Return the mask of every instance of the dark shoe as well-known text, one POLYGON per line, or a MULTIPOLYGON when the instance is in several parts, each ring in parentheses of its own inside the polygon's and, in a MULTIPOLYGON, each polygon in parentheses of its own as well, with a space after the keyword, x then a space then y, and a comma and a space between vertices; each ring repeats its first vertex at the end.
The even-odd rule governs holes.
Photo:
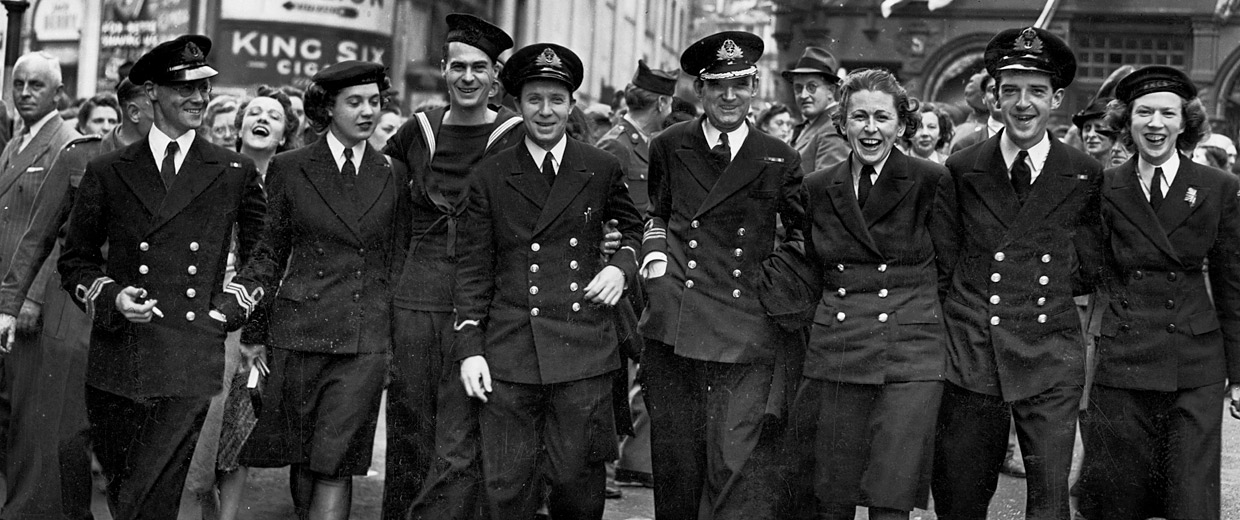
POLYGON ((614 479, 608 479, 605 488, 605 499, 617 499, 622 498, 622 492, 618 484, 614 479))
POLYGON ((653 479, 650 473, 622 468, 617 468, 616 473, 616 481, 621 486, 642 487, 653 488, 653 479))

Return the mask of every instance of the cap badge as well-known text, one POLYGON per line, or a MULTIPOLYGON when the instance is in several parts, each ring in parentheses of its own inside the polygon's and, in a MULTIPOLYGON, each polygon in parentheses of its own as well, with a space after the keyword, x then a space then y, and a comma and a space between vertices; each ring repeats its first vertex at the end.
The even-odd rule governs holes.
POLYGON ((1023 30, 1015 42, 1014 49, 1018 51, 1023 51, 1038 54, 1042 52, 1042 41, 1032 27, 1023 30))
POLYGON ((203 54, 200 48, 194 42, 187 42, 183 50, 182 58, 186 60, 199 60, 203 59, 203 54))
POLYGON ((736 60, 743 57, 743 50, 731 39, 726 39, 717 52, 717 59, 722 60, 736 60))
POLYGON ((541 67, 546 67, 561 68, 562 64, 561 60, 551 47, 548 47, 541 53, 535 61, 535 65, 541 67))

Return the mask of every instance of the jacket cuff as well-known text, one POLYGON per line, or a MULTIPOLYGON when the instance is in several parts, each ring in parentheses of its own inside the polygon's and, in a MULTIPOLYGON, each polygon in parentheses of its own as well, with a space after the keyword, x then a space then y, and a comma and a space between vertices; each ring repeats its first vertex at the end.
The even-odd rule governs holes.
POLYGON ((458 362, 470 357, 485 355, 484 341, 485 335, 483 330, 475 320, 464 320, 456 322, 451 351, 453 361, 458 362))

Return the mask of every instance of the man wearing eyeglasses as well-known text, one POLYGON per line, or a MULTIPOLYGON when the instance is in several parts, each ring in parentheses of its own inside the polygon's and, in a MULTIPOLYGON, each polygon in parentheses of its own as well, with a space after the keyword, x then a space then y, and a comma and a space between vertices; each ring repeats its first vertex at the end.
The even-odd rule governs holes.
POLYGON ((802 120, 794 129, 791 145, 800 154, 802 172, 807 173, 832 166, 846 159, 849 153, 849 147, 832 122, 831 112, 839 109, 835 94, 839 78, 836 74, 840 67, 835 57, 823 48, 807 47, 792 69, 781 72, 781 76, 792 85, 796 103, 800 107, 802 120))
POLYGON ((86 404, 94 450, 108 479, 108 502, 114 518, 175 518, 190 459, 211 397, 221 391, 225 334, 240 327, 265 291, 260 284, 273 270, 271 263, 251 264, 267 206, 254 162, 197 134, 211 94, 210 78, 218 73, 205 62, 212 42, 204 36, 188 35, 160 44, 137 61, 128 78, 143 88, 153 107, 154 123, 146 138, 90 162, 78 189, 68 228, 65 249, 58 263, 64 287, 93 320, 86 383, 86 404), (225 286, 224 272, 234 228, 238 243, 239 273, 225 286), (107 243, 107 259, 101 248, 107 243))

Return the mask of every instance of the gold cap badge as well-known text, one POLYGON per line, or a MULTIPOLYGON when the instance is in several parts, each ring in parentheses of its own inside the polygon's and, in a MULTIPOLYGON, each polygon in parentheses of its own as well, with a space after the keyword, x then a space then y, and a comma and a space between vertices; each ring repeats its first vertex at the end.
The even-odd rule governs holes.
POLYGON ((548 66, 556 68, 562 68, 562 61, 554 51, 554 50, 548 47, 543 51, 535 61, 536 66, 545 67, 543 66, 548 66))
POLYGON ((717 52, 717 58, 720 60, 736 60, 743 57, 743 50, 731 39, 726 39, 717 52))

